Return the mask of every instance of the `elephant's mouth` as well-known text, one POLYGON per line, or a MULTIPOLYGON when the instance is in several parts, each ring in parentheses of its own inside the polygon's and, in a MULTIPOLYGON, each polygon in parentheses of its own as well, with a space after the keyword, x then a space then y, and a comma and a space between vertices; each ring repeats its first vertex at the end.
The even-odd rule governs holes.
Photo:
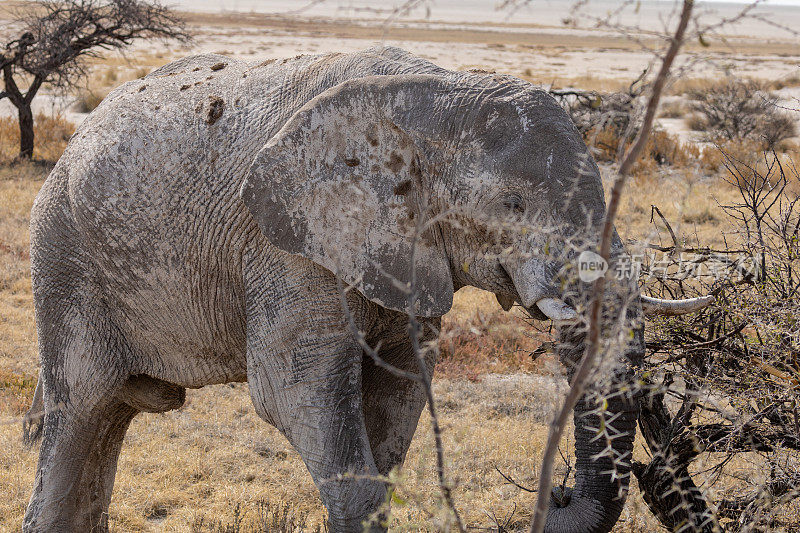
MULTIPOLYGON (((579 322, 579 316, 575 309, 561 299, 549 296, 544 296, 535 300, 534 302, 525 302, 511 275, 502 263, 498 263, 498 269, 503 280, 503 285, 515 288, 515 294, 509 295, 504 293, 497 295, 498 299, 502 303, 501 298, 512 298, 517 302, 521 303, 531 318, 542 321, 551 320, 557 325, 571 325, 579 322)), ((543 294, 549 294, 549 291, 543 291, 543 294)), ((505 309, 507 305, 503 305, 505 309)))

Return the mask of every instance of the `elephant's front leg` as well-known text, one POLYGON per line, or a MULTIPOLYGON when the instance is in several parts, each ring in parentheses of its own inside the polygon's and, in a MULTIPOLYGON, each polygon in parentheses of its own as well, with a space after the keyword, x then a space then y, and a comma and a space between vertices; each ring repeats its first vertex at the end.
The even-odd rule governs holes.
MULTIPOLYGON (((373 456, 379 472, 385 475, 394 467, 403 463, 427 400, 423 385, 392 373, 388 370, 377 366, 370 356, 365 355, 362 370, 362 388, 364 413, 373 456)), ((381 347, 379 355, 383 360, 397 368, 416 374, 420 373, 419 364, 409 337, 408 318, 399 312, 387 329, 381 332, 381 347)), ((440 330, 440 319, 425 319, 420 345, 426 347, 437 338, 434 332, 440 330)), ((426 349, 423 355, 429 375, 432 375, 438 354, 436 350, 426 349)), ((370 344, 375 345, 376 341, 369 340, 370 344)))
MULTIPOLYGON (((360 532, 364 530, 363 523, 374 515, 386 498, 386 487, 379 477, 370 447, 362 410, 361 369, 361 349, 346 328, 341 307, 334 302, 321 301, 318 294, 312 302, 293 301, 292 309, 282 309, 276 323, 275 306, 267 312, 261 305, 248 306, 248 381, 254 406, 261 417, 278 427, 300 454, 317 486, 328 512, 330 529, 335 532, 360 532)), ((377 526, 372 530, 383 531, 383 527, 377 526)))

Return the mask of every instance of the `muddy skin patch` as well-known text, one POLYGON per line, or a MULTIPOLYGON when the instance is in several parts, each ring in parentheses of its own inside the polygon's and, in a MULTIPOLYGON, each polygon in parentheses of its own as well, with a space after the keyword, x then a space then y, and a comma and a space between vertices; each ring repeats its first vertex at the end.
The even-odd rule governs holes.
POLYGON ((393 151, 390 156, 389 161, 386 162, 385 165, 391 172, 397 173, 403 168, 404 164, 403 159, 397 152, 393 151))
POLYGON ((376 134, 374 131, 374 126, 371 128, 366 132, 365 137, 368 142, 371 146, 375 147, 379 145, 379 142, 376 134))
POLYGON ((221 117, 224 111, 225 106, 224 102, 220 97, 216 96, 209 96, 209 101, 207 113, 205 120, 207 124, 212 125, 221 117))

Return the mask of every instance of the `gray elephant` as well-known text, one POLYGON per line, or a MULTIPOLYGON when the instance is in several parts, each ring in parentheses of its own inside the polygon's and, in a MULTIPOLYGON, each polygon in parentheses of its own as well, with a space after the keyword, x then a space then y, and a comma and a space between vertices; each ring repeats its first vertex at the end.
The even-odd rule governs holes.
MULTIPOLYGON (((385 500, 387 487, 377 477, 403 462, 426 400, 420 384, 393 375, 364 354, 360 339, 378 348, 382 359, 406 371, 419 372, 408 333, 410 301, 423 326, 422 340, 432 339, 458 288, 469 285, 495 292, 506 306, 517 300, 536 318, 569 322, 588 286, 558 284, 567 260, 547 248, 566 248, 563 231, 515 232, 513 223, 493 230, 486 220, 537 221, 558 229, 598 226, 605 212, 599 171, 569 118, 546 93, 510 76, 447 71, 397 48, 375 48, 356 53, 309 56, 252 64, 212 54, 178 60, 113 91, 79 128, 34 202, 31 224, 31 263, 41 363, 40 385, 26 421, 43 436, 33 493, 24 520, 24 531, 105 531, 117 460, 127 427, 138 412, 165 412, 183 404, 186 388, 247 380, 257 414, 280 430, 301 455, 321 493, 333 531, 357 531, 385 500), (410 300, 407 287, 413 269, 418 298, 410 300), (350 286, 344 307, 339 279, 350 286), (359 340, 349 322, 364 334, 359 340)), ((576 410, 576 488, 548 513, 548 532, 609 531, 621 512, 628 473, 623 459, 616 481, 608 475, 610 458, 591 459, 606 445, 592 440, 591 402, 585 399, 576 410)), ((637 409, 631 400, 619 397, 606 407, 620 431, 613 452, 624 459, 631 452, 637 409)), ((633 339, 618 356, 634 361, 642 354, 639 296, 635 280, 624 280, 622 294, 633 302, 627 312, 633 339)), ((565 325, 561 336, 574 341, 561 351, 566 363, 581 355, 581 328, 565 325)), ((428 371, 433 371, 435 355, 427 355, 428 371)), ((617 238, 615 255, 625 254, 617 238)))

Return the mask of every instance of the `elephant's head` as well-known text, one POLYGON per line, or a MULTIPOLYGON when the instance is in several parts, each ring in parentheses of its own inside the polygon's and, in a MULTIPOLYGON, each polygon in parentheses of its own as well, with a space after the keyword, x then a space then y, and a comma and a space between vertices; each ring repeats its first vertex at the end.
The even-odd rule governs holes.
MULTIPOLYGON (((467 284, 494 292, 505 308, 518 301, 536 319, 554 319, 561 328, 561 358, 570 367, 582 354, 584 331, 579 319, 592 287, 575 276, 575 259, 581 250, 594 248, 606 209, 599 170, 568 116, 549 95, 518 79, 493 75, 455 74, 451 76, 407 75, 368 77, 350 80, 323 92, 300 109, 257 155, 240 195, 269 241, 285 251, 301 255, 333 271, 369 299, 385 307, 401 311, 410 309, 407 291, 413 264, 418 297, 413 312, 423 316, 439 316, 450 310, 454 290, 467 284)), ((583 399, 576 410, 576 489, 554 501, 548 519, 547 531, 609 531, 618 518, 624 502, 637 410, 630 400, 621 396, 610 399, 603 415, 616 432, 610 453, 590 428, 599 425, 591 402, 583 399)), ((611 286, 604 319, 609 335, 606 359, 635 363, 643 353, 641 306, 636 280, 624 275, 611 286)), ((613 264, 626 258, 619 237, 615 237, 613 264)), ((622 364, 615 377, 625 377, 631 365, 622 364)))

